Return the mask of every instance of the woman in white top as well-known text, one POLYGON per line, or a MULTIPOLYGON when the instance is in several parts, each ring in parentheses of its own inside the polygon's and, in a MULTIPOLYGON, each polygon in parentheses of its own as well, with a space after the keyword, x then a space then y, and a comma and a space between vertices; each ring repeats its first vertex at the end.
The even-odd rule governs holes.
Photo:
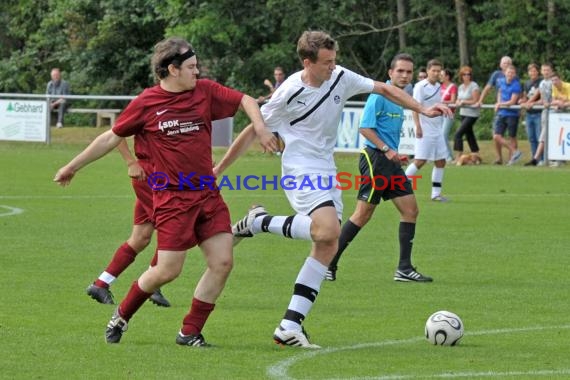
POLYGON ((462 83, 459 87, 456 105, 460 110, 461 125, 455 133, 454 142, 454 149, 456 152, 456 161, 460 158, 463 153, 463 136, 465 136, 469 145, 471 152, 478 156, 479 150, 473 127, 480 114, 480 108, 464 107, 475 105, 478 101, 480 94, 480 89, 476 82, 472 81, 472 69, 468 66, 462 66, 460 70, 460 76, 462 83))

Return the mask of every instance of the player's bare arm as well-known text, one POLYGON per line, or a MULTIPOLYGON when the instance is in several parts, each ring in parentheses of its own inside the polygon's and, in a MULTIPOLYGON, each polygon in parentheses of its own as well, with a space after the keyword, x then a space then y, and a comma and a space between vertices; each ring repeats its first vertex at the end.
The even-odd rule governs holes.
POLYGON ((68 185, 77 171, 88 164, 102 157, 119 145, 119 144, 123 138, 117 135, 111 130, 110 130, 100 135, 83 151, 79 154, 66 165, 58 170, 53 180, 62 186, 68 185))
POLYGON ((266 126, 256 100, 246 94, 242 98, 240 107, 245 111, 252 123, 255 133, 258 137, 263 148, 268 151, 273 152, 278 151, 278 146, 277 139, 266 126))
MULTIPOLYGON (((388 146, 378 136, 373 129, 365 128, 360 128, 359 131, 361 135, 369 141, 373 143, 380 151, 384 146, 388 146)), ((392 161, 396 163, 400 163, 398 152, 391 149, 384 153, 387 158, 392 161)))
POLYGON ((135 179, 140 180, 146 180, 146 175, 144 171, 137 161, 136 157, 133 156, 127 144, 126 139, 122 139, 122 140, 117 147, 117 149, 126 163, 128 167, 128 176, 135 179))
POLYGON ((401 89, 395 86, 388 85, 384 83, 375 81, 374 84, 374 88, 373 92, 384 96, 390 100, 406 108, 429 117, 446 116, 451 117, 453 113, 445 104, 438 104, 428 108, 424 107, 411 96, 401 89))
POLYGON ((412 116, 416 130, 415 131, 415 137, 417 138, 421 138, 423 137, 423 133, 420 122, 419 115, 417 112, 413 112, 412 116))
POLYGON ((249 124, 238 136, 234 141, 228 150, 220 161, 213 169, 214 174, 216 177, 220 175, 248 149, 253 142, 255 140, 256 136, 253 125, 249 124))

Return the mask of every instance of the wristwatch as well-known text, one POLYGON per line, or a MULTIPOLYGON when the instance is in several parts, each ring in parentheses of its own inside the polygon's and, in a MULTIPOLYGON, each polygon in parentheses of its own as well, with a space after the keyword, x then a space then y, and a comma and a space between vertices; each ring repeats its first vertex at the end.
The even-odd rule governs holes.
POLYGON ((386 153, 391 149, 386 145, 384 145, 380 150, 381 152, 386 153))

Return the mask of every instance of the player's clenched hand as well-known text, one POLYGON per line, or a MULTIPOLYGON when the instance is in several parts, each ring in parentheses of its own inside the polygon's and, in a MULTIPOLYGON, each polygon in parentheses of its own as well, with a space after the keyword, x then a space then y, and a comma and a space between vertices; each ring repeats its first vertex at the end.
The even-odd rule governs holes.
POLYGON ((61 186, 67 186, 71 181, 74 176, 75 172, 76 171, 72 168, 68 166, 65 166, 60 169, 59 169, 54 178, 53 181, 58 183, 61 186))
POLYGON ((135 179, 142 181, 146 180, 146 175, 144 171, 140 165, 136 161, 128 165, 128 176, 135 179))
POLYGON ((442 116, 451 117, 453 116, 453 113, 449 107, 443 104, 437 104, 427 109, 426 109, 421 113, 425 115, 425 116, 432 117, 442 116))
POLYGON ((265 151, 275 152, 278 150, 278 146, 277 139, 273 133, 267 129, 265 129, 259 136, 258 134, 258 138, 262 147, 263 147, 265 151))

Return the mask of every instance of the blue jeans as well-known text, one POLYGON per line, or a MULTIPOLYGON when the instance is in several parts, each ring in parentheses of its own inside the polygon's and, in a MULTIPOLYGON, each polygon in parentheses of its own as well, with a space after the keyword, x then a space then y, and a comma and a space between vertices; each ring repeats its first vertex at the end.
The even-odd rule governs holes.
POLYGON ((443 133, 445 140, 448 152, 447 159, 453 159, 453 155, 449 141, 449 139, 450 131, 453 125, 454 121, 454 117, 443 117, 443 133))
POLYGON ((526 130, 529 142, 531 147, 531 152, 533 158, 538 146, 540 133, 541 129, 541 113, 532 113, 526 112, 526 130))

